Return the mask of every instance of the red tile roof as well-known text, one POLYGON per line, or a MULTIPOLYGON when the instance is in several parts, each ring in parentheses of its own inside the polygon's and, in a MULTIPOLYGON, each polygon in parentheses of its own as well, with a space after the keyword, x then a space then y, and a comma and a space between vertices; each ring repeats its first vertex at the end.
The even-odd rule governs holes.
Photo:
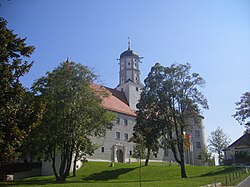
POLYGON ((115 89, 110 88, 99 85, 92 85, 92 86, 97 92, 101 90, 102 91, 106 92, 108 95, 108 96, 103 98, 102 104, 105 109, 116 112, 132 116, 136 116, 135 112, 130 108, 125 95, 124 92, 119 91, 115 89))

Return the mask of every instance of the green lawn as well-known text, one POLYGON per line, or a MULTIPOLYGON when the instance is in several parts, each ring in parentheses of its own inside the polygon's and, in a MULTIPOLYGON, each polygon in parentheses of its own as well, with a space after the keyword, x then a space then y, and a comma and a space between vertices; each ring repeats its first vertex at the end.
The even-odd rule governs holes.
MULTIPOLYGON (((0 185, 24 187, 22 186, 51 186, 55 187, 60 186, 81 187, 79 186, 96 187, 130 187, 139 186, 138 178, 139 170, 139 164, 137 163, 129 164, 115 163, 115 167, 109 167, 110 163, 94 162, 89 162, 77 171, 77 177, 69 177, 65 183, 56 183, 54 177, 55 176, 48 176, 34 177, 13 182, 0 183, 0 185)), ((180 179, 180 167, 176 165, 169 166, 167 163, 150 163, 150 165, 146 167, 141 167, 142 179, 142 186, 149 187, 149 186, 158 187, 162 186, 179 187, 183 186, 187 187, 200 186, 216 182, 220 182, 225 183, 225 172, 233 171, 233 167, 213 166, 186 166, 187 173, 188 177, 187 179, 180 179)), ((241 176, 241 179, 247 176, 246 174, 241 176)), ((240 181, 234 180, 235 183, 240 181)))

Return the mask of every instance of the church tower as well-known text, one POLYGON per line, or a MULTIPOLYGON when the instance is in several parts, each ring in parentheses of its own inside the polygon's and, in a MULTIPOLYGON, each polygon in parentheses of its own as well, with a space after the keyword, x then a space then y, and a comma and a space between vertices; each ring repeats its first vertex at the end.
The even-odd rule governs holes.
POLYGON ((138 102, 140 98, 141 90, 143 87, 143 85, 140 80, 140 65, 142 57, 139 57, 139 54, 131 49, 131 44, 129 40, 128 42, 128 49, 121 54, 119 60, 120 69, 119 74, 119 84, 116 89, 125 93, 128 102, 131 109, 136 110, 136 105, 138 102))

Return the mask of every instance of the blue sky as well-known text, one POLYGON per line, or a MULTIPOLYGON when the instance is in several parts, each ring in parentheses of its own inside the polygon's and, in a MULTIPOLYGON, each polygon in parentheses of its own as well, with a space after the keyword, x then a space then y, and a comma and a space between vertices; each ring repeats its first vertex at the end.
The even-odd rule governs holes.
POLYGON ((22 37, 27 37, 27 44, 37 47, 31 58, 34 62, 33 69, 21 80, 26 87, 30 87, 34 81, 52 70, 69 56, 71 60, 86 65, 94 70, 100 77, 102 84, 115 88, 118 84, 118 63, 117 59, 122 52, 127 49, 127 37, 131 38, 131 48, 144 57, 141 66, 141 79, 144 80, 154 64, 158 62, 165 66, 169 66, 173 63, 191 63, 193 71, 199 73, 206 81, 206 86, 201 90, 209 101, 210 110, 203 111, 207 137, 219 126, 234 140, 241 136, 244 130, 231 116, 235 111, 235 104, 243 93, 250 90, 250 1, 246 0, 171 0, 147 0, 104 0, 22 0, 0 0, 0 15, 8 21, 8 27, 22 37))

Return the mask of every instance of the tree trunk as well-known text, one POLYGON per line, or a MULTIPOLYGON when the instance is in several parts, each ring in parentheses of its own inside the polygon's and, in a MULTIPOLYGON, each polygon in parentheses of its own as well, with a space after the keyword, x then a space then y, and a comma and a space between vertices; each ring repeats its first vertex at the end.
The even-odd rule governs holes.
POLYGON ((74 145, 71 145, 70 153, 67 155, 67 164, 65 173, 66 177, 69 176, 71 166, 73 155, 73 153, 74 145))
MULTIPOLYGON (((185 167, 184 151, 183 142, 184 141, 179 142, 181 141, 176 141, 176 143, 177 145, 180 158, 181 159, 178 159, 176 146, 173 141, 171 142, 170 143, 171 149, 174 155, 174 157, 177 163, 180 164, 181 170, 181 177, 183 178, 187 178, 185 167)), ((170 133, 170 137, 172 138, 172 136, 170 133)))
POLYGON ((64 181, 65 179, 64 180, 65 170, 66 163, 65 152, 64 154, 62 150, 61 155, 62 153, 61 157, 61 161, 59 171, 59 180, 57 181, 64 181))
POLYGON ((140 156, 140 160, 139 173, 139 179, 140 187, 141 187, 141 154, 140 156))
POLYGON ((56 170, 56 166, 54 165, 56 165, 55 161, 56 163, 55 158, 55 147, 50 156, 52 160, 52 166, 55 177, 58 182, 59 178, 58 174, 56 170))
POLYGON ((65 175, 67 164, 67 160, 69 152, 68 147, 68 146, 64 141, 64 144, 61 149, 61 159, 59 171, 59 176, 58 181, 65 181, 67 176, 65 175))
POLYGON ((180 167, 181 165, 181 177, 183 178, 187 178, 185 167, 185 163, 183 162, 182 161, 180 167))
POLYGON ((78 149, 77 148, 75 155, 73 165, 73 177, 77 176, 76 175, 76 166, 77 160, 79 153, 78 149))
MULTIPOLYGON (((185 155, 184 146, 184 141, 183 136, 182 136, 181 136, 179 140, 177 142, 178 146, 178 150, 180 157, 181 164, 180 162, 181 170, 181 177, 183 178, 187 178, 185 167, 185 157, 184 153, 185 155)), ((183 134, 183 129, 181 126, 181 135, 184 135, 183 134)))
POLYGON ((181 155, 181 164, 180 162, 181 170, 181 177, 183 178, 187 178, 185 166, 184 153, 185 152, 179 153, 183 155, 181 155))
POLYGON ((222 163, 222 157, 221 152, 218 151, 218 160, 220 166, 222 163))
POLYGON ((148 148, 145 162, 145 166, 149 166, 148 165, 150 154, 150 149, 148 148))

